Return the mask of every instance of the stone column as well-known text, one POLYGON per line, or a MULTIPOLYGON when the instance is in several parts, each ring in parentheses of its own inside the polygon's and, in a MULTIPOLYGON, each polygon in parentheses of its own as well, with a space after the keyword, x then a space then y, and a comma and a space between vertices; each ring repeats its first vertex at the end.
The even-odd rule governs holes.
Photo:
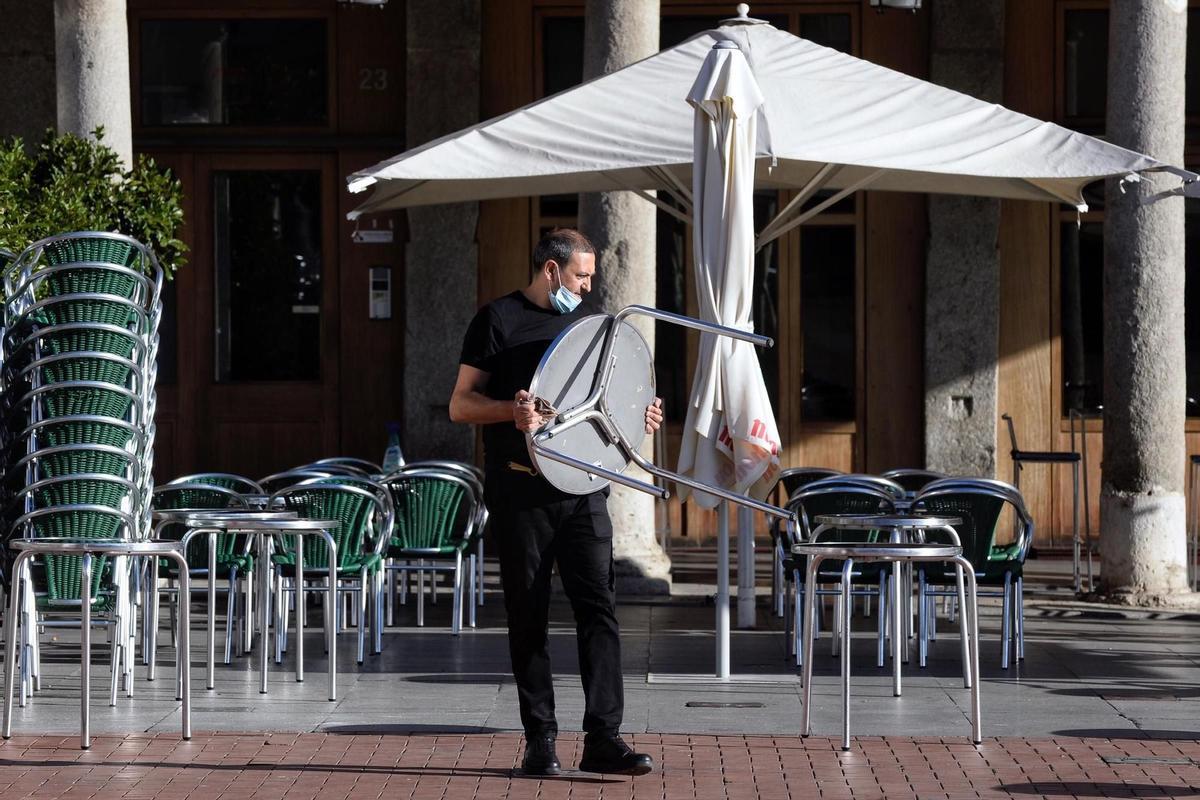
MULTIPOLYGON (((613 192, 580 196, 579 225, 597 247, 597 278, 592 291, 606 311, 612 312, 633 303, 655 306, 656 211, 653 205, 629 192, 613 192)), ((659 50, 659 0, 587 0, 585 29, 584 80, 615 71, 659 50)), ((615 531, 614 542, 619 590, 632 593, 667 593, 670 585, 669 560, 655 538, 654 498, 635 490, 614 486, 608 503, 615 531)), ((652 347, 654 343, 653 323, 638 326, 652 347)))
MULTIPOLYGON (((1101 499, 1101 592, 1110 598, 1139 604, 1171 602, 1188 590, 1186 576, 1185 473, 1184 200, 1177 197, 1142 206, 1143 197, 1178 184, 1178 178, 1148 176, 1139 183, 1108 182, 1105 233, 1104 298, 1104 439, 1101 499)), ((1107 130, 1109 141, 1175 165, 1183 164, 1187 0, 1114 0, 1110 9, 1107 130)))
POLYGON ((54 0, 55 47, 57 76, 57 116, 59 132, 88 136, 98 127, 104 127, 104 142, 113 149, 128 167, 132 162, 131 114, 129 51, 125 0, 54 0))
MULTIPOLYGON (((925 443, 927 467, 950 474, 993 477, 996 465, 999 308, 999 200, 938 195, 929 197, 930 238, 927 261, 925 339, 925 443)), ((975 0, 969 3, 933 3, 932 19, 931 81, 982 99, 1001 102, 1003 90, 1004 0, 975 0)))
POLYGON ((52 4, 31 3, 26 0, 0 0, 0 19, 4 20, 4 35, 0 40, 0 108, 17 111, 0 115, 0 137, 19 136, 29 145, 40 141, 46 130, 56 126, 56 108, 54 20, 52 4))
MULTIPOLYGON (((404 383, 404 450, 406 459, 439 458, 473 461, 474 448, 473 428, 449 422, 448 403, 457 373, 463 334, 477 307, 477 202, 409 209, 405 272, 405 363, 412 366, 404 383)), ((479 120, 481 23, 480 0, 407 0, 406 149, 471 125, 479 120)))

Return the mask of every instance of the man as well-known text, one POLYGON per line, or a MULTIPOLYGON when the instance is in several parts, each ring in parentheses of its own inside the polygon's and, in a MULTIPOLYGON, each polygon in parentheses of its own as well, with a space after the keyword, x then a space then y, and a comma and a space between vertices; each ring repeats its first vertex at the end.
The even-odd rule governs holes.
MULTIPOLYGON (((584 751, 578 768, 590 772, 642 775, 654 769, 651 756, 634 752, 618 735, 623 713, 623 682, 615 605, 611 523, 607 508, 608 489, 582 496, 563 493, 536 474, 529 459, 524 434, 538 429, 545 421, 527 390, 544 352, 561 331, 590 312, 579 306, 595 272, 595 248, 583 234, 571 229, 554 229, 539 241, 533 252, 534 275, 528 286, 485 305, 472 320, 465 337, 458 377, 449 406, 452 421, 484 425, 485 493, 498 549, 508 623, 510 653, 526 740, 522 769, 530 775, 559 775, 560 765, 555 752, 556 725, 548 633, 551 568, 555 562, 576 619, 580 670, 586 702, 584 751)), ((656 399, 646 412, 646 432, 653 433, 662 422, 661 400, 656 399)))

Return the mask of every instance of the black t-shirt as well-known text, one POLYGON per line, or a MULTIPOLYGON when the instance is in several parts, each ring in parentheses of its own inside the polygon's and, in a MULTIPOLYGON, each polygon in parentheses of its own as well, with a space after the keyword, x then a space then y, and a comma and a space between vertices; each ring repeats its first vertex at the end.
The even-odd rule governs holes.
MULTIPOLYGON (((480 309, 471 322, 465 335, 460 362, 485 372, 490 376, 484 393, 491 399, 512 401, 517 391, 529 388, 534 374, 547 348, 564 329, 574 322, 595 312, 583 305, 568 314, 561 314, 553 309, 544 309, 531 302, 518 290, 495 300, 480 309)), ((485 465, 489 471, 504 469, 510 461, 528 466, 530 462, 524 436, 512 421, 483 425, 485 465)))

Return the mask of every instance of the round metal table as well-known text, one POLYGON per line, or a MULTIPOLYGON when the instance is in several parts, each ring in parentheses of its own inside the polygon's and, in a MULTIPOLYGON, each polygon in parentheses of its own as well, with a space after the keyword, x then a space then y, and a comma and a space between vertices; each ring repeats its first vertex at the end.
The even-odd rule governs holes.
MULTIPOLYGON (((811 709, 813 642, 812 633, 816 612, 815 593, 818 567, 826 558, 843 560, 841 575, 842 608, 841 633, 841 664, 843 727, 842 750, 850 749, 849 709, 851 596, 851 572, 855 563, 888 562, 895 564, 921 562, 954 562, 961 582, 965 579, 967 589, 959 616, 960 632, 965 648, 971 692, 972 716, 972 741, 981 742, 978 634, 975 575, 971 564, 963 557, 961 545, 913 542, 863 543, 808 542, 794 545, 791 552, 808 557, 805 590, 805 607, 808 618, 804 634, 802 736, 811 735, 811 709)), ((899 696, 900 644, 899 601, 893 603, 894 691, 899 696)), ((835 515, 838 526, 843 518, 835 515)), ((900 580, 893 580, 898 590, 900 580)))
MULTIPOLYGON (((8 545, 18 553, 13 566, 13 580, 6 623, 5 684, 3 738, 11 738, 12 706, 18 650, 16 635, 23 594, 18 585, 25 564, 36 555, 76 555, 81 557, 81 748, 90 748, 91 571, 93 559, 98 556, 148 557, 156 563, 159 557, 169 558, 179 564, 181 592, 189 591, 188 573, 181 542, 160 540, 84 539, 46 537, 32 540, 13 540, 8 545)), ((189 645, 189 616, 186 604, 181 604, 176 642, 179 679, 177 698, 182 701, 182 739, 191 739, 189 645)), ((132 658, 132 653, 127 653, 125 658, 132 658)), ((114 631, 113 636, 123 635, 114 631)))

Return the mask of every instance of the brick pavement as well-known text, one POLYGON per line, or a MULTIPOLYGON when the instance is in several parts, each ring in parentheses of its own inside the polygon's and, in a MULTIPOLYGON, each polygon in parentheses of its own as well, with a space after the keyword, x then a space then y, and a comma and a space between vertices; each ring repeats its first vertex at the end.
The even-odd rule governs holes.
MULTIPOLYGON (((342 735, 313 733, 201 734, 188 743, 172 735, 99 736, 88 753, 80 751, 75 736, 18 736, 0 745, 0 795, 7 800, 22 798, 124 798, 128 800, 222 800, 292 800, 385 798, 389 800, 497 800, 529 798, 539 800, 661 800, 688 799, 774 800, 810 798, 1124 798, 1200 796, 1200 741, 1189 740, 1069 738, 989 739, 977 748, 963 739, 923 737, 860 737, 849 754, 840 752, 837 739, 772 736, 639 734, 628 738, 658 759, 660 770, 639 778, 591 775, 570 770, 555 779, 532 780, 512 773, 521 753, 522 739, 515 733, 464 735, 342 735)), ((567 766, 576 763, 583 743, 579 733, 560 736, 559 755, 567 766)))

